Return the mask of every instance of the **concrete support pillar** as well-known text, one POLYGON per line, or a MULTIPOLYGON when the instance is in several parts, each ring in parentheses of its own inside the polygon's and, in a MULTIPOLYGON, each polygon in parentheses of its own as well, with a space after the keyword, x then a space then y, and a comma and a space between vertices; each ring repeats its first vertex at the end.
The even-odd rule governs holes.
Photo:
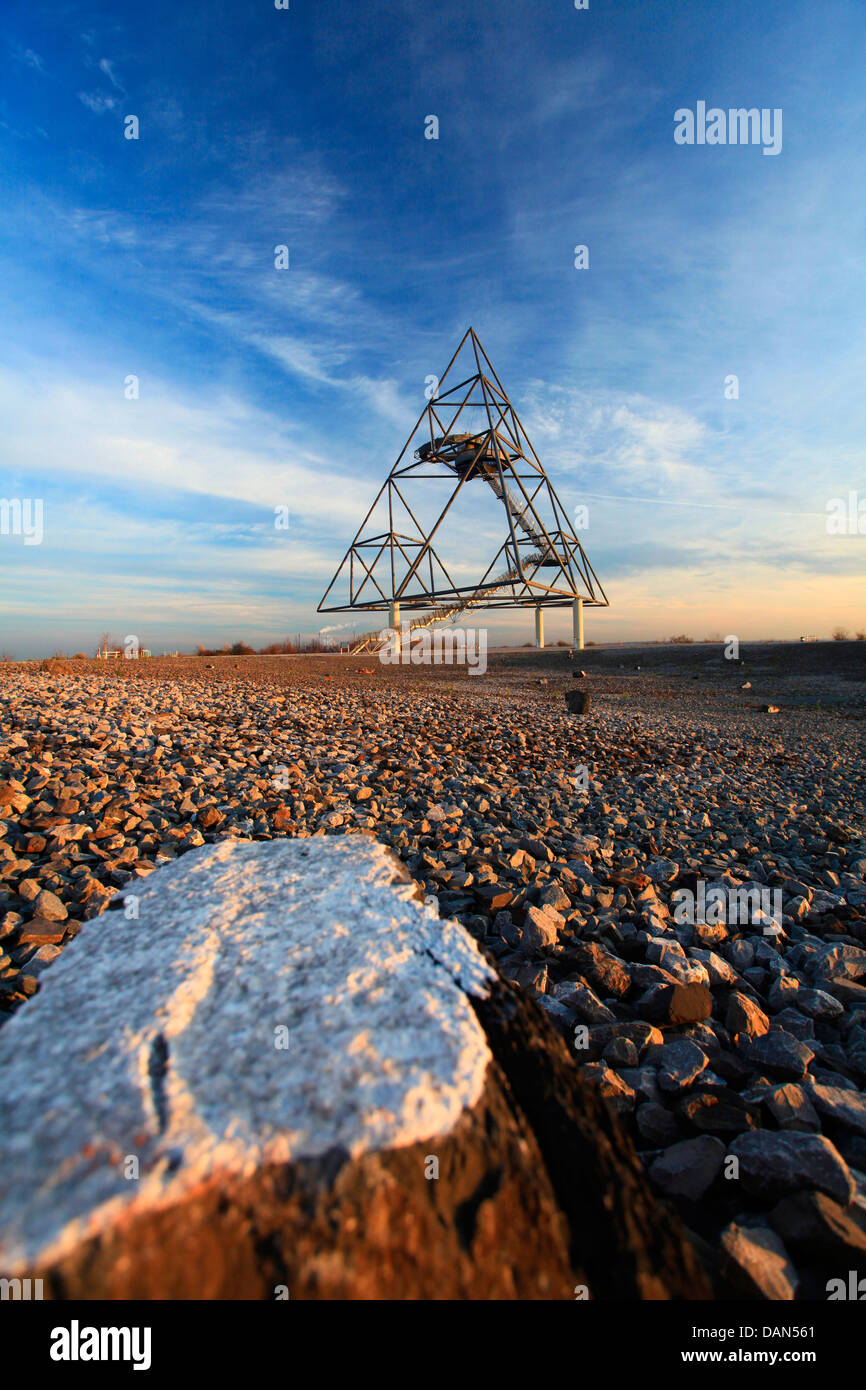
POLYGON ((542 606, 538 605, 535 610, 535 644, 537 649, 544 649, 544 636, 543 613, 542 606))
POLYGON ((396 600, 390 603, 389 614, 389 627, 394 631, 395 637, 396 652, 401 654, 400 604, 396 600))
POLYGON ((579 650, 584 650, 583 603, 583 599, 579 597, 575 599, 573 606, 573 643, 575 648, 579 650))

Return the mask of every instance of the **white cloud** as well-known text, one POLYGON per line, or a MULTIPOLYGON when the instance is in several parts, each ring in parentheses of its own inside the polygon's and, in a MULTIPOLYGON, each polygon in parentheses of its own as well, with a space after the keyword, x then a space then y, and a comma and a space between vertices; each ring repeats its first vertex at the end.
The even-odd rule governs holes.
POLYGON ((79 99, 86 107, 98 115, 115 109, 118 100, 110 95, 99 92, 90 93, 86 92, 78 92, 79 99))
POLYGON ((642 484, 650 490, 674 486, 683 497, 689 490, 701 496, 714 489, 711 471, 702 463, 709 441, 709 432, 704 423, 683 409, 635 395, 611 392, 591 392, 535 381, 526 396, 525 424, 542 457, 553 459, 557 468, 571 473, 590 470, 590 478, 597 482, 602 474, 606 485, 633 487, 642 484))
POLYGON ((327 451, 314 438, 304 438, 278 417, 247 404, 239 397, 217 389, 194 400, 153 379, 142 378, 140 400, 124 399, 124 372, 118 372, 116 384, 72 378, 50 381, 35 395, 31 379, 0 368, 0 413, 9 423, 5 451, 7 473, 68 475, 71 486, 96 477, 169 492, 179 490, 256 506, 272 516, 275 506, 287 505, 294 520, 341 530, 357 524, 369 505, 370 479, 340 475, 327 451), (329 487, 323 487, 323 470, 328 469, 329 487))
POLYGON ((25 49, 15 48, 15 56, 19 62, 37 71, 41 72, 45 71, 43 61, 39 54, 29 48, 25 49))
POLYGON ((113 63, 108 58, 103 58, 99 60, 99 68, 109 79, 114 87, 122 93, 124 90, 114 70, 113 63))

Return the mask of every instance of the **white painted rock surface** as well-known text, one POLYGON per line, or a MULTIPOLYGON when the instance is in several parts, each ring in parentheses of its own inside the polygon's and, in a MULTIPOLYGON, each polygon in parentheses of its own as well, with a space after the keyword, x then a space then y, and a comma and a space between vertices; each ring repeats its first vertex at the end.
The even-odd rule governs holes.
POLYGON ((466 993, 484 993, 492 973, 468 933, 411 901, 412 884, 395 883, 395 861, 383 846, 365 837, 253 842, 226 840, 170 863, 139 888, 139 919, 112 911, 88 925, 79 943, 54 965, 41 994, 0 1033, 0 1175, 22 1169, 36 1151, 43 1176, 22 1207, 14 1186, 0 1179, 0 1222, 5 1260, 15 1264, 78 1238, 77 1220, 92 1234, 114 1216, 114 1204, 151 1203, 218 1170, 239 1172, 258 1163, 314 1157, 338 1146, 354 1157, 371 1150, 406 1145, 448 1131, 480 1094, 491 1053, 466 993), (125 1179, 110 1154, 147 1156, 151 1172, 137 1182, 125 1179), (172 1171, 171 1155, 183 1154, 181 1169, 172 1171))

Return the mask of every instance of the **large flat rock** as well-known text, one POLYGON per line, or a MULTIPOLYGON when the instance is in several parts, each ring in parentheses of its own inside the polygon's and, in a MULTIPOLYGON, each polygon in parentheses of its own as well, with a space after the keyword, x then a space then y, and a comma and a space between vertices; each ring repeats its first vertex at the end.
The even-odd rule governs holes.
POLYGON ((46 975, 40 991, 0 1032, 0 1270, 43 1277, 51 1297, 274 1297, 278 1288, 296 1297, 569 1297, 583 1280, 593 1297, 692 1297, 704 1288, 689 1248, 650 1194, 629 1145, 581 1084, 564 1044, 538 1009, 501 981, 466 931, 419 904, 403 867, 382 845, 354 836, 261 842, 225 840, 185 855, 135 886, 138 916, 113 911, 88 923, 46 975))

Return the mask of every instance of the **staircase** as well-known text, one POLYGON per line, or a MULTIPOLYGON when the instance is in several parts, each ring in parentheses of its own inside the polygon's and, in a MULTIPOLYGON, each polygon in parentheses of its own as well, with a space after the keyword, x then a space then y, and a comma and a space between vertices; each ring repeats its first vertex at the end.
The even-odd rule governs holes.
MULTIPOLYGON (((520 575, 518 569, 513 566, 453 606, 440 606, 410 623, 409 633, 428 628, 438 623, 452 621, 474 607, 483 606, 487 596, 505 587, 520 575)), ((527 564, 537 564, 552 551, 550 545, 534 527, 519 499, 498 476, 484 471, 477 475, 485 480, 503 503, 515 523, 537 548, 537 553, 527 557, 527 564)), ((388 639, 380 636, 381 629, 362 634, 350 651, 351 655, 378 651, 388 639)))
POLYGON ((537 548, 541 555, 550 552, 550 545, 534 527, 528 516, 528 507, 522 507, 519 499, 498 476, 490 474, 484 474, 485 479, 499 499, 504 502, 507 510, 516 524, 533 543, 537 548))

